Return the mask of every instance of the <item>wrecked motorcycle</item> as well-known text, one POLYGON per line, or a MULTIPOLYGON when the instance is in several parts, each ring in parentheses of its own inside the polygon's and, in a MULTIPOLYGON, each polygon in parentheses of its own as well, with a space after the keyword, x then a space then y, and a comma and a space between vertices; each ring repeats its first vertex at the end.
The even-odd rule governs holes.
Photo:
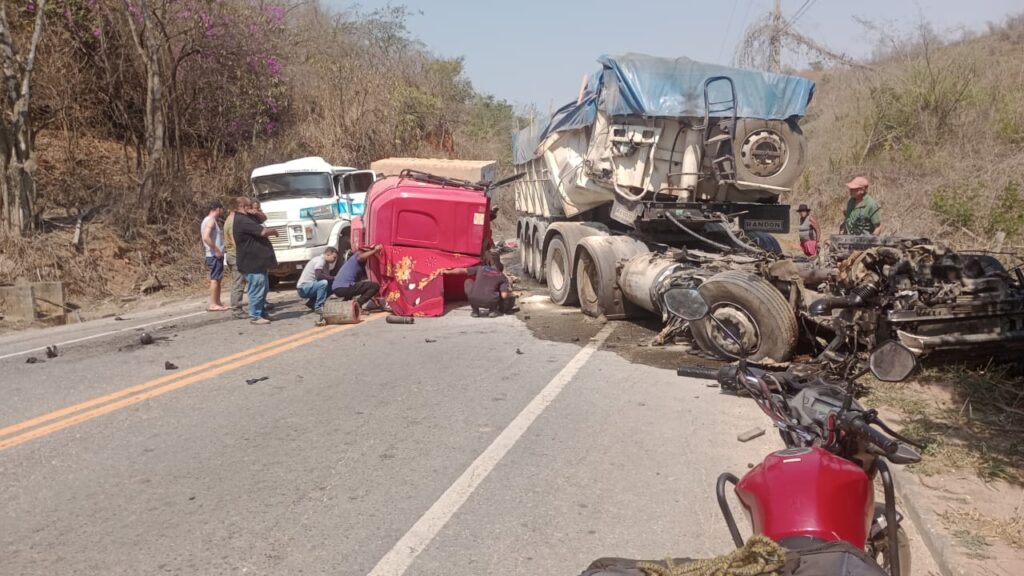
MULTIPOLYGON (((890 576, 910 576, 909 540, 900 525, 902 519, 896 510, 893 480, 887 463, 906 464, 920 462, 919 445, 891 430, 873 410, 866 409, 854 400, 850 386, 822 378, 801 377, 800 389, 790 396, 793 382, 751 366, 739 340, 735 339, 741 351, 735 364, 719 368, 684 366, 677 369, 680 376, 717 379, 723 387, 731 387, 749 395, 772 420, 788 447, 769 455, 741 479, 727 472, 719 477, 716 489, 718 501, 731 535, 738 548, 745 545, 725 495, 730 483, 752 523, 754 534, 766 536, 789 550, 803 550, 842 540, 860 549, 890 576), (884 503, 875 504, 874 480, 877 476, 882 481, 884 503)), ((916 368, 916 355, 899 343, 891 341, 877 348, 868 359, 868 370, 881 381, 896 382, 906 379, 916 368)), ((674 313, 690 321, 710 318, 708 304, 697 290, 679 290, 666 302, 674 313)), ((726 325, 717 326, 726 334, 731 334, 726 325)), ((867 566, 863 573, 872 573, 867 566)))

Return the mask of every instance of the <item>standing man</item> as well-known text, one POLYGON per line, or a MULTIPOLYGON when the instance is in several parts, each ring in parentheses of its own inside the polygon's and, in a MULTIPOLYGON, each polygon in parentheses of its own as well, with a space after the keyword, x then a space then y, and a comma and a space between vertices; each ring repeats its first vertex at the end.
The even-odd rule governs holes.
POLYGON ((248 285, 249 315, 251 323, 261 325, 269 324, 270 320, 266 313, 266 300, 268 289, 268 270, 277 265, 276 257, 268 236, 278 236, 277 230, 264 228, 257 220, 253 206, 248 204, 244 212, 237 213, 233 223, 233 234, 236 245, 238 270, 246 275, 246 281, 248 285))
POLYGON ((232 198, 229 212, 226 218, 223 230, 224 234, 225 254, 225 268, 231 275, 230 307, 235 317, 245 317, 242 304, 243 292, 245 285, 244 276, 237 270, 237 255, 233 232, 233 225, 236 214, 244 213, 250 200, 243 196, 232 198))
POLYGON ((330 272, 338 258, 338 250, 333 247, 327 247, 322 255, 311 259, 305 266, 296 286, 299 297, 307 299, 306 306, 317 313, 322 313, 324 304, 330 293, 331 286, 335 278, 330 272))
POLYGON ((799 232, 800 246, 806 256, 813 256, 817 255, 817 244, 821 235, 819 226, 815 217, 810 215, 810 208, 805 204, 800 204, 798 208, 798 213, 800 217, 799 232))
POLYGON ((358 302, 364 311, 371 311, 380 308, 373 300, 380 288, 379 283, 368 280, 359 280, 365 271, 366 261, 380 252, 384 248, 380 243, 370 248, 363 248, 356 251, 346 260, 334 279, 332 285, 332 293, 339 298, 347 298, 358 297, 358 302))
POLYGON ((844 233, 854 235, 879 235, 881 231, 881 224, 880 207, 876 200, 866 194, 870 183, 866 177, 858 176, 851 180, 847 185, 850 196, 844 214, 844 221, 839 230, 844 233))
POLYGON ((204 247, 206 264, 209 271, 210 283, 210 293, 207 310, 211 312, 228 310, 221 302, 221 285, 224 269, 224 245, 223 234, 218 221, 223 213, 223 205, 218 201, 214 201, 209 206, 208 213, 201 223, 201 237, 204 247))

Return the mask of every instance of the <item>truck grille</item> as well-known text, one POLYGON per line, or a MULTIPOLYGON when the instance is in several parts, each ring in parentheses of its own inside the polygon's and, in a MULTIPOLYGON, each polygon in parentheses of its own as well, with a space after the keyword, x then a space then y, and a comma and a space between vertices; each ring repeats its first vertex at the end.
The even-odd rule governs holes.
POLYGON ((280 211, 278 212, 270 212, 266 213, 267 219, 272 221, 275 220, 283 220, 287 219, 287 211, 280 211))
POLYGON ((288 248, 290 244, 289 242, 288 235, 287 226, 284 225, 280 226, 267 227, 278 231, 278 236, 272 236, 268 238, 274 248, 288 248))

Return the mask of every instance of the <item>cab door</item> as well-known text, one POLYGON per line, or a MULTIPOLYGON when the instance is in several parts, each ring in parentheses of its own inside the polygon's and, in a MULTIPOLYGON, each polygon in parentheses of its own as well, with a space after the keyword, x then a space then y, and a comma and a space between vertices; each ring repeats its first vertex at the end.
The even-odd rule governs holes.
POLYGON ((344 216, 353 217, 362 215, 365 209, 366 194, 377 179, 376 173, 371 170, 359 170, 340 175, 339 194, 340 192, 339 212, 344 216))

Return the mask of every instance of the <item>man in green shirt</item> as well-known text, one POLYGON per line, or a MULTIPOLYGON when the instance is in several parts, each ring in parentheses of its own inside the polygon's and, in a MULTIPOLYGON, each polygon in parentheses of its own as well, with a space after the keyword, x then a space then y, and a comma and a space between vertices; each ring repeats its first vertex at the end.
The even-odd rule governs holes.
POLYGON ((853 235, 879 235, 881 231, 881 224, 880 207, 876 200, 866 194, 870 183, 866 177, 858 176, 850 181, 847 185, 850 196, 844 214, 844 220, 841 226, 841 232, 853 235))

